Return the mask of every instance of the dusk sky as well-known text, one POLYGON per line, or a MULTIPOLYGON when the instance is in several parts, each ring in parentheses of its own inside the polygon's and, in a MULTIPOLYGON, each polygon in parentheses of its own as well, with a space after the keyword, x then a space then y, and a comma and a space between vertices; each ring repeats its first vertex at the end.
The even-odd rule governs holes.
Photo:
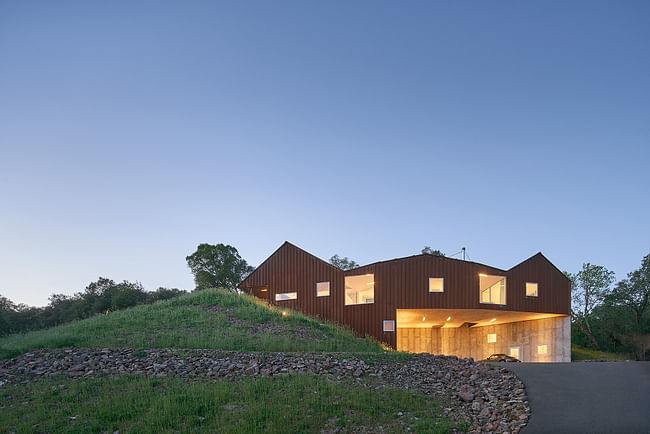
POLYGON ((562 270, 576 272, 584 261, 605 266, 623 278, 650 252, 650 2, 604 2, 387 2, 377 1, 279 2, 15 2, 0 3, 0 293, 15 302, 44 306, 52 293, 74 294, 99 277, 140 282, 150 291, 160 286, 193 289, 193 279, 184 259, 202 242, 231 244, 255 267, 286 240, 326 260, 335 253, 365 263, 419 253, 425 244, 451 255, 465 246, 471 260, 507 269, 540 251, 562 270))

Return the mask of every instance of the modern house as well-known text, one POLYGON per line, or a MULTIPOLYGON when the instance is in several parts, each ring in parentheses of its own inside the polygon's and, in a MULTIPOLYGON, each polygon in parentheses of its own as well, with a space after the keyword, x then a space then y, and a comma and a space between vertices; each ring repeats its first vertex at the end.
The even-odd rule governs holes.
POLYGON ((507 270, 469 261, 423 254, 374 263, 344 271, 286 241, 250 275, 239 284, 239 289, 274 304, 346 325, 361 336, 369 335, 397 350, 452 355, 482 359, 496 353, 510 354, 525 362, 549 361, 570 362, 570 281, 541 252, 507 270))

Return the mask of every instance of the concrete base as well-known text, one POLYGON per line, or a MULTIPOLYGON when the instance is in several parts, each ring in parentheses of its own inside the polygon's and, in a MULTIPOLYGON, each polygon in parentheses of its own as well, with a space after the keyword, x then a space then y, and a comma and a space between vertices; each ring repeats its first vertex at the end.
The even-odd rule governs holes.
POLYGON ((459 357, 471 357, 477 360, 484 359, 494 353, 510 354, 512 348, 519 348, 519 360, 527 362, 571 362, 571 333, 570 318, 566 316, 480 327, 472 327, 464 326, 453 328, 397 328, 397 350, 419 353, 424 352, 435 354, 455 355, 459 357), (496 334, 496 342, 487 343, 490 334, 496 334), (540 354, 538 346, 546 345, 546 354, 540 354))

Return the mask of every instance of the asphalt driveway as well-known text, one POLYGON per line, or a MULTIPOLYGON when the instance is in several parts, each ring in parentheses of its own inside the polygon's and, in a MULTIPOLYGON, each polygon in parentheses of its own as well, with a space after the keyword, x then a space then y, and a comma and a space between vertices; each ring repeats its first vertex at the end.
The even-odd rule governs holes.
POLYGON ((573 363, 502 363, 498 364, 511 370, 524 382, 526 386, 532 413, 529 423, 522 432, 526 434, 543 433, 650 433, 650 362, 575 362, 573 363))

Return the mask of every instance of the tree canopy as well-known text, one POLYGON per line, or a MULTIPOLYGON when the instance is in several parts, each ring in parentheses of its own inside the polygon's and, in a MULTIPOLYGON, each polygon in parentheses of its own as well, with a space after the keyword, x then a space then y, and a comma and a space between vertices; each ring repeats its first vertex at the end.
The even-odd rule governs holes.
POLYGON ((429 246, 425 246, 421 251, 422 254, 427 254, 436 256, 440 256, 444 257, 446 256, 443 252, 439 251, 441 250, 433 249, 429 246))
POLYGON ((216 288, 221 287, 234 290, 239 283, 254 270, 239 254, 235 247, 228 245, 220 244, 212 245, 205 243, 199 245, 194 253, 186 257, 187 264, 194 276, 195 284, 197 290, 209 288, 216 288))
POLYGON ((337 267, 342 270, 350 270, 359 266, 359 264, 352 260, 347 257, 341 258, 337 253, 330 258, 329 263, 337 267))

